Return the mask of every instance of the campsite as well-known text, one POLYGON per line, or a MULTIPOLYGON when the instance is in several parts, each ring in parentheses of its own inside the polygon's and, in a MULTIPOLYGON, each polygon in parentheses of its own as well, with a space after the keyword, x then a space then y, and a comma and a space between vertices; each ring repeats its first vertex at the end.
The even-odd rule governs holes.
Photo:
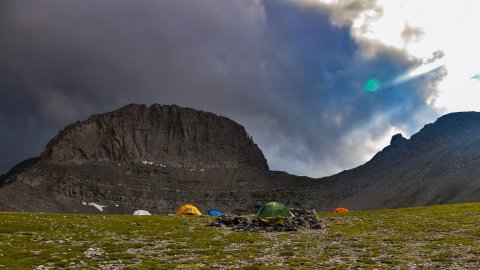
POLYGON ((385 0, 0 0, 0 270, 23 270, 244 269, 248 270, 305 269, 480 269, 480 63, 480 40, 478 33, 480 0, 445 0, 439 1, 385 0))
POLYGON ((441 269, 450 268, 473 269, 480 263, 480 231, 477 224, 480 216, 480 203, 370 211, 351 211, 345 214, 331 213, 319 213, 319 218, 329 226, 324 229, 293 232, 235 232, 227 229, 207 226, 213 217, 153 215, 149 216, 119 215, 95 215, 0 213, 0 267, 8 269, 142 269, 235 269, 239 267, 243 269, 333 269, 368 268, 384 269, 399 268, 441 269))

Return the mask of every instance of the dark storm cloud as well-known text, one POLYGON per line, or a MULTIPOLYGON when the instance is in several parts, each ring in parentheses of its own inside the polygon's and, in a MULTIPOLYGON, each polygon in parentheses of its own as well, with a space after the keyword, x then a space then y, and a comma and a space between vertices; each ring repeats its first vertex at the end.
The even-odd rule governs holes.
POLYGON ((383 15, 383 11, 382 7, 377 4, 377 0, 339 0, 335 2, 335 4, 330 5, 326 4, 318 3, 318 1, 312 0, 295 0, 299 4, 304 4, 311 7, 320 7, 327 10, 331 13, 331 19, 334 24, 340 25, 351 24, 362 14, 366 11, 370 11, 370 15, 366 16, 364 23, 364 28, 368 24, 370 20, 373 20, 382 16, 383 15))
MULTIPOLYGON (((288 1, 165 0, 117 1, 14 0, 0 2, 0 92, 0 150, 3 154, 0 158, 0 172, 27 157, 38 154, 50 138, 67 123, 85 118, 90 114, 111 110, 128 103, 144 103, 179 104, 228 116, 244 125, 265 152, 271 167, 297 173, 318 176, 357 165, 379 148, 377 142, 392 127, 405 129, 418 127, 418 123, 410 124, 411 120, 434 114, 427 102, 435 93, 435 88, 430 86, 439 76, 430 74, 400 86, 387 88, 375 93, 366 93, 361 87, 370 76, 385 81, 392 80, 416 63, 401 52, 386 48, 377 49, 377 54, 366 59, 360 52, 347 27, 333 26, 330 22, 332 12, 288 1)), ((349 1, 346 6, 353 17, 361 8, 376 8, 373 1, 349 1)))

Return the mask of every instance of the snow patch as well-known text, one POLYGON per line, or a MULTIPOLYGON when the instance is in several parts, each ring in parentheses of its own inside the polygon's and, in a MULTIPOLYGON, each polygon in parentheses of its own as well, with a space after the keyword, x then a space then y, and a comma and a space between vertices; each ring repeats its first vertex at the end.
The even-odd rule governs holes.
POLYGON ((147 165, 152 165, 159 166, 164 168, 168 167, 166 165, 153 162, 154 161, 149 161, 146 160, 142 161, 142 164, 147 165))
POLYGON ((86 206, 88 204, 86 202, 82 202, 82 204, 86 206))
POLYGON ((107 207, 108 206, 104 206, 94 203, 95 202, 91 202, 87 204, 90 206, 93 206, 99 210, 99 211, 103 212, 103 208, 107 207))

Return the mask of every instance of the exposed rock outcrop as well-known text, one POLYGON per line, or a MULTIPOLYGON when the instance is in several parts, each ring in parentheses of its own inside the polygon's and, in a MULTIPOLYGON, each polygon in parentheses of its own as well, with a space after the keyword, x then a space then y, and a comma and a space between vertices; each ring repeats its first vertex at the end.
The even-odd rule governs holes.
POLYGON ((392 136, 391 140, 390 145, 394 145, 399 144, 403 142, 406 142, 407 141, 406 137, 405 139, 401 133, 399 133, 397 134, 393 136, 392 136))
POLYGON ((73 124, 67 127, 51 140, 42 154, 42 160, 81 164, 89 162, 113 162, 161 164, 165 166, 180 168, 251 168, 268 169, 267 162, 261 151, 245 131, 244 127, 225 117, 221 117, 213 114, 175 106, 161 106, 157 104, 150 106, 132 104, 110 113, 92 116, 86 121, 73 124))

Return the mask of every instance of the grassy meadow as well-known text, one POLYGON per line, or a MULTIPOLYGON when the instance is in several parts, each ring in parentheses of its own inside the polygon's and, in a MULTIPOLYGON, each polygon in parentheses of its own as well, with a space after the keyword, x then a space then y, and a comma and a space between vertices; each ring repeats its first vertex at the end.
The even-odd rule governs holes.
POLYGON ((233 232, 224 228, 215 228, 207 226, 211 217, 141 216, 119 215, 85 215, 0 213, 0 269, 351 269, 439 269, 480 269, 480 203, 462 204, 386 210, 354 212, 345 214, 319 213, 320 218, 329 226, 325 229, 297 232, 273 233, 255 233, 233 232))

